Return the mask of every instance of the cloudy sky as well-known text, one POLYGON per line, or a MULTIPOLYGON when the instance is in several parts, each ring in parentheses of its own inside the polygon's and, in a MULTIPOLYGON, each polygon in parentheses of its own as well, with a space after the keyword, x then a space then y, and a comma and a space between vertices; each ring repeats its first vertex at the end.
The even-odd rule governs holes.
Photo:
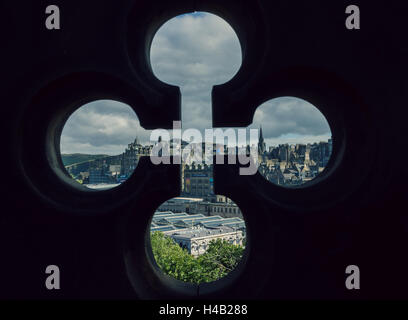
MULTIPOLYGON (((160 80, 180 87, 182 94, 182 118, 183 128, 196 128, 200 130, 211 127, 211 89, 213 85, 223 83, 231 79, 237 72, 241 64, 241 48, 236 34, 224 20, 212 14, 195 13, 183 15, 170 20, 161 27, 154 38, 151 49, 151 63, 154 74, 160 80)), ((61 137, 61 153, 119 154, 123 152, 127 145, 137 137, 147 144, 151 133, 140 127, 136 114, 126 105, 115 101, 101 100, 86 105, 79 109, 68 119, 61 137)), ((302 100, 289 97, 283 97, 267 102, 259 107, 254 117, 254 121, 250 128, 258 128, 262 125, 264 136, 268 145, 276 145, 280 143, 303 143, 327 140, 331 134, 326 119, 314 106, 302 100)))

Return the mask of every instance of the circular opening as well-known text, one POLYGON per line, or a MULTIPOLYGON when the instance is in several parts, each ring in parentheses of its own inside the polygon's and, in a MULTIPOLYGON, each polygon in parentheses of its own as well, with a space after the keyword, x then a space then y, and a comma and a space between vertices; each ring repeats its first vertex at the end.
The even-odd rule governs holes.
POLYGON ((301 186, 313 180, 323 172, 329 162, 332 153, 333 143, 331 129, 324 115, 314 106, 305 100, 294 97, 279 97, 268 101, 258 107, 255 113, 253 122, 249 128, 259 129, 259 139, 256 143, 258 148, 258 170, 263 177, 274 184, 285 187, 296 187, 301 186))
POLYGON ((156 77, 162 81, 172 85, 176 85, 186 89, 189 93, 209 88, 217 84, 221 84, 233 78, 240 68, 242 61, 242 52, 240 42, 237 35, 233 29, 225 20, 214 14, 206 12, 197 12, 180 15, 169 20, 160 27, 154 36, 150 49, 150 59, 152 70, 156 77))
POLYGON ((177 197, 164 202, 156 211, 152 218, 150 226, 150 246, 157 265, 164 273, 180 281, 197 284, 216 281, 224 277, 235 269, 243 257, 246 243, 246 226, 240 209, 233 201, 224 196, 210 194, 207 198, 177 197))
POLYGON ((138 118, 132 108, 125 104, 114 100, 98 100, 83 105, 70 115, 63 128, 60 140, 60 157, 68 175, 79 184, 93 190, 107 190, 118 186, 129 178, 135 169, 140 158, 150 154, 151 147, 141 144, 149 139, 148 133, 140 126, 138 118))

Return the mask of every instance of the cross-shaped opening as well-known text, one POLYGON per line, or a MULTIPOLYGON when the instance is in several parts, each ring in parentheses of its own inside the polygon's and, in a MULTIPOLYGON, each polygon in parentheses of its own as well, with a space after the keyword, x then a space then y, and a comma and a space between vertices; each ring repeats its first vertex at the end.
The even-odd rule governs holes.
MULTIPOLYGON (((212 164, 203 164, 198 158, 189 158, 181 163, 181 180, 182 184, 181 197, 168 200, 159 207, 153 217, 151 225, 151 247, 158 266, 167 274, 179 280, 195 283, 211 282, 219 279, 233 270, 241 259, 245 248, 246 228, 241 210, 233 201, 224 196, 214 194, 213 187, 214 181, 212 164)), ((237 36, 230 25, 216 15, 200 12, 176 17, 164 24, 155 35, 151 48, 151 64, 154 74, 162 81, 180 87, 182 96, 182 145, 190 142, 190 134, 197 136, 201 135, 202 139, 198 144, 198 149, 204 150, 200 142, 214 142, 205 140, 205 129, 212 128, 211 91, 214 85, 228 82, 237 72, 241 64, 241 47, 237 36)), ((204 156, 213 158, 214 148, 210 148, 210 153, 204 156)))

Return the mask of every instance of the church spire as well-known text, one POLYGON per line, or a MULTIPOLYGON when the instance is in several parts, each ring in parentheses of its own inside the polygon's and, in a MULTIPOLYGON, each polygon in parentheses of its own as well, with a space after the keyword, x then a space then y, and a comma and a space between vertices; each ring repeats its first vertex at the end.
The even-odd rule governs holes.
POLYGON ((258 154, 263 155, 266 151, 266 145, 264 141, 262 129, 262 126, 260 126, 260 135, 258 143, 258 154))

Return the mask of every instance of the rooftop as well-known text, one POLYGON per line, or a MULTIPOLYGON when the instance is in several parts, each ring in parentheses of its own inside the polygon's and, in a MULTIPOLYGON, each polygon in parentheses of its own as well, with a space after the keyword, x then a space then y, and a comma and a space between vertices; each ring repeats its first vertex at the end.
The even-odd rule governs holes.
POLYGON ((200 238, 216 235, 221 234, 235 233, 236 231, 230 227, 222 226, 218 228, 209 229, 205 228, 191 229, 180 231, 173 233, 172 236, 174 238, 185 238, 189 239, 200 238))

